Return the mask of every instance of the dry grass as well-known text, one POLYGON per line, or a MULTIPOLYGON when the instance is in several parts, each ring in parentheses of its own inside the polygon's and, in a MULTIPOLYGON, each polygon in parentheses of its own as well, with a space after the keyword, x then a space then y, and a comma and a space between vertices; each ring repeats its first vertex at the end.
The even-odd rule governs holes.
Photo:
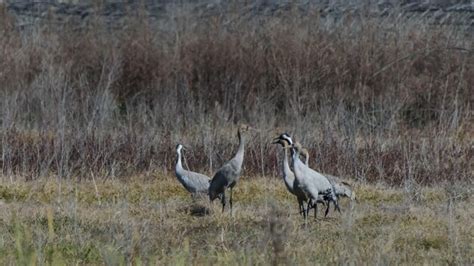
POLYGON ((153 20, 144 11, 126 15, 120 22, 123 27, 114 27, 102 17, 91 15, 85 23, 54 17, 23 27, 0 2, 0 168, 0 262, 24 264, 277 264, 389 264, 473 264, 472 184, 474 173, 474 92, 474 63, 472 30, 461 25, 435 25, 429 16, 409 16, 395 12, 380 14, 346 12, 331 22, 321 10, 292 7, 272 13, 247 12, 241 1, 235 1, 222 11, 205 16, 179 5, 170 11, 170 17, 153 20), (286 130, 310 150, 312 168, 343 177, 359 184, 356 190, 361 202, 352 209, 344 203, 344 213, 304 225, 295 208, 296 202, 285 190, 279 176, 278 149, 270 144, 271 139, 286 130), (191 169, 211 174, 231 156, 236 145, 236 127, 243 121, 259 129, 247 144, 244 166, 245 176, 235 191, 237 205, 234 215, 220 213, 218 204, 210 205, 205 198, 193 203, 172 175, 175 158, 174 146, 179 142, 191 147, 185 155, 191 169))
POLYGON ((343 201, 343 214, 331 213, 329 218, 314 220, 310 219, 306 226, 298 214, 296 201, 285 189, 282 180, 271 178, 254 178, 244 177, 235 190, 236 203, 233 215, 228 212, 221 213, 219 203, 210 204, 205 197, 194 202, 173 176, 152 175, 148 177, 135 177, 133 182, 108 181, 97 183, 98 195, 92 182, 62 182, 61 186, 52 181, 20 182, 5 184, 0 188, 3 200, 0 206, 0 233, 2 237, 0 252, 2 263, 20 262, 27 264, 77 264, 149 263, 154 264, 309 264, 320 263, 431 264, 472 264, 474 255, 472 243, 474 228, 471 220, 474 214, 472 196, 472 184, 448 188, 434 187, 419 188, 419 200, 412 200, 407 191, 380 186, 359 185, 356 189, 360 202, 351 208, 349 202, 343 201))

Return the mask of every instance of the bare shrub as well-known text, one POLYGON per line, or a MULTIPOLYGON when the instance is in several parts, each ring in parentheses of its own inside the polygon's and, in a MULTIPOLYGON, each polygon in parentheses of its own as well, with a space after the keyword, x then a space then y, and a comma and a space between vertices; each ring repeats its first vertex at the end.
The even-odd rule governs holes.
POLYGON ((131 14, 124 22, 124 28, 115 28, 99 17, 94 17, 82 28, 71 22, 38 24, 22 30, 15 27, 15 19, 6 15, 1 19, 0 66, 2 170, 5 176, 23 176, 30 179, 55 174, 61 177, 87 178, 91 171, 102 177, 114 177, 146 171, 166 171, 172 168, 175 158, 173 148, 177 142, 185 142, 193 147, 187 159, 193 168, 211 172, 232 154, 236 142, 235 131, 237 122, 247 122, 262 130, 248 144, 245 168, 247 174, 277 174, 275 149, 269 143, 276 127, 289 132, 311 149, 313 167, 322 171, 368 181, 404 184, 408 165, 412 179, 420 184, 447 180, 466 180, 472 177, 469 164, 473 159, 472 134, 473 70, 472 40, 463 29, 452 26, 433 26, 429 18, 408 18, 395 13, 384 16, 344 13, 338 23, 332 23, 315 10, 301 13, 296 9, 281 10, 272 16, 244 13, 245 7, 234 4, 230 11, 203 17, 187 9, 176 7, 172 19, 151 20, 141 12, 131 14))

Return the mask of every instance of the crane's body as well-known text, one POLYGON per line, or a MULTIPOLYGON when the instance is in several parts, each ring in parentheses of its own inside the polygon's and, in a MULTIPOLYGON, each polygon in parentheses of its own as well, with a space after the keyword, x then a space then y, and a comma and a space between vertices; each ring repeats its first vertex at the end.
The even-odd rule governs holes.
POLYGON ((326 174, 322 174, 327 177, 329 181, 333 184, 335 191, 337 197, 346 197, 353 201, 354 200, 356 200, 356 195, 352 188, 352 185, 345 181, 340 181, 342 180, 338 177, 333 175, 326 174))
POLYGON ((207 193, 208 191, 210 178, 206 175, 190 171, 183 168, 182 163, 182 152, 183 146, 179 143, 176 148, 177 156, 177 161, 175 169, 175 173, 177 178, 184 188, 194 196, 198 193, 207 193))
POLYGON ((283 179, 286 187, 289 192, 296 196, 299 206, 299 210, 305 217, 306 213, 304 205, 307 202, 308 198, 304 192, 296 185, 295 187, 295 175, 291 170, 290 165, 288 159, 288 151, 290 148, 288 141, 284 139, 280 139, 276 138, 273 143, 275 144, 277 143, 282 145, 284 154, 283 158, 282 167, 283 179))
MULTIPOLYGON (((356 196, 349 183, 342 181, 337 177, 332 175, 324 174, 320 174, 325 177, 330 183, 333 187, 334 195, 335 193, 337 200, 341 197, 348 197, 352 201, 356 200, 356 196)), ((331 198, 326 195, 320 194, 316 202, 317 203, 325 203, 326 207, 325 216, 328 214, 331 200, 331 198)), ((305 164, 309 169, 309 153, 307 149, 300 147, 300 152, 305 158, 305 164)), ((285 139, 291 143, 293 142, 290 136, 286 133, 280 135, 280 138, 285 139)), ((339 210, 338 206, 336 204, 334 209, 339 210)), ((315 203, 312 207, 317 208, 315 203)))
POLYGON ((226 189, 230 188, 230 197, 229 202, 232 213, 232 190, 240 178, 244 157, 246 137, 245 133, 246 134, 250 128, 249 126, 245 125, 241 125, 238 130, 239 147, 234 157, 224 164, 221 168, 217 170, 211 181, 209 188, 209 197, 211 201, 215 200, 216 198, 220 197, 222 205, 222 211, 224 211, 226 202, 225 195, 226 189))
MULTIPOLYGON (((310 199, 308 203, 308 208, 305 209, 307 213, 311 206, 315 208, 318 201, 322 196, 324 200, 334 202, 335 207, 339 212, 339 205, 338 205, 334 187, 326 177, 310 168, 300 160, 299 155, 304 150, 299 143, 294 143, 290 136, 284 132, 279 138, 286 141, 291 144, 293 148, 292 155, 293 160, 292 164, 295 177, 294 186, 298 186, 305 194, 310 199)), ((308 155, 306 151, 306 162, 308 159, 308 155)), ((326 209, 326 214, 327 216, 328 209, 326 209)))

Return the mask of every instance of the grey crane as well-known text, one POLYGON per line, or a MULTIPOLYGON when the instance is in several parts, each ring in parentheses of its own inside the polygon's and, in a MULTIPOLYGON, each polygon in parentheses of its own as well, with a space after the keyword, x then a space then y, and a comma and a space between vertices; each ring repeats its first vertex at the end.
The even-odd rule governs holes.
POLYGON ((333 185, 335 189, 336 196, 339 198, 342 197, 346 197, 353 201, 357 201, 356 193, 353 191, 352 186, 351 184, 345 181, 342 181, 339 177, 323 173, 333 185))
POLYGON ((335 205, 336 210, 340 211, 337 198, 335 194, 333 185, 329 181, 326 177, 305 165, 299 158, 302 148, 301 144, 295 142, 293 145, 294 152, 293 155, 293 163, 292 161, 296 181, 300 187, 305 193, 309 199, 308 206, 305 211, 309 210, 310 206, 314 206, 318 199, 320 194, 324 196, 324 199, 328 201, 332 201, 335 205))
MULTIPOLYGON (((327 174, 321 174, 326 177, 333 186, 335 194, 338 199, 341 197, 347 197, 352 201, 356 200, 357 201, 355 192, 351 189, 352 187, 350 184, 344 181, 341 181, 339 177, 327 174)), ((307 149, 303 148, 302 147, 301 152, 305 157, 305 164, 309 166, 309 153, 307 149)), ((328 200, 328 202, 326 207, 325 216, 328 214, 330 205, 328 200)), ((324 196, 320 195, 319 194, 318 202, 322 201, 324 200, 324 196)))
MULTIPOLYGON (((316 208, 320 193, 322 195, 324 200, 334 202, 335 209, 340 212, 339 206, 337 202, 337 198, 335 194, 334 187, 329 181, 326 177, 310 168, 302 162, 299 158, 300 153, 303 149, 299 143, 295 143, 286 132, 278 137, 287 141, 292 145, 294 149, 293 154, 293 159, 292 164, 295 176, 295 185, 297 185, 305 192, 306 196, 310 198, 308 202, 308 206, 306 209, 307 213, 311 207, 316 208)), ((326 209, 326 214, 327 216, 328 209, 326 209)))
POLYGON ((224 164, 221 168, 217 170, 210 183, 209 190, 209 197, 211 202, 220 196, 222 207, 222 211, 224 212, 226 202, 225 195, 225 191, 228 187, 230 190, 230 196, 229 201, 231 213, 232 215, 232 208, 233 204, 232 193, 233 188, 239 180, 242 168, 244 157, 245 146, 246 138, 248 131, 253 129, 247 125, 243 124, 239 126, 237 134, 238 135, 239 143, 238 149, 234 157, 224 164))
MULTIPOLYGON (((278 144, 282 145, 284 154, 282 166, 283 179, 286 187, 288 191, 297 197, 299 208, 300 214, 301 212, 305 218, 306 213, 304 203, 306 203, 308 199, 305 193, 297 186, 295 186, 295 176, 291 169, 289 164, 287 151, 291 148, 290 144, 287 139, 283 138, 283 134, 273 140, 273 144, 278 144)), ((322 199, 318 199, 317 203, 325 204, 325 203, 322 199)), ((315 217, 317 214, 317 209, 315 209, 315 217)), ((286 134, 288 133, 283 133, 286 134)))
POLYGON ((176 147, 177 157, 177 161, 175 169, 175 173, 178 180, 183 185, 185 189, 191 193, 193 197, 200 193, 207 193, 209 188, 209 184, 210 178, 206 175, 190 171, 183 168, 182 163, 182 150, 184 149, 183 145, 179 144, 176 147))
MULTIPOLYGON (((348 197, 352 200, 356 200, 355 192, 351 188, 351 186, 348 182, 340 181, 338 177, 330 175, 321 174, 326 177, 333 186, 333 189, 335 193, 337 198, 342 197, 348 197)), ((309 154, 308 149, 302 148, 300 152, 305 158, 305 165, 309 166, 309 154)), ((287 140, 291 144, 293 144, 293 141, 291 137, 288 133, 283 133, 279 138, 287 140)), ((326 200, 327 202, 325 216, 328 214, 330 205, 330 200, 326 200)), ((324 202, 324 196, 320 194, 316 203, 324 202)), ((315 208, 318 206, 315 204, 310 208, 315 208)), ((317 212, 317 209, 314 211, 317 212)), ((336 210, 336 204, 335 207, 336 210)))
MULTIPOLYGON (((351 199, 352 200, 356 200, 356 196, 355 192, 351 189, 352 185, 346 181, 342 181, 339 177, 332 175, 324 173, 321 174, 326 177, 333 185, 335 189, 336 196, 339 198, 340 197, 347 197, 351 199)), ((308 167, 309 165, 309 153, 307 149, 303 148, 301 150, 302 155, 305 157, 305 163, 308 167)))
MULTIPOLYGON (((312 203, 310 208, 309 206, 306 212, 304 208, 302 208, 303 212, 303 216, 306 217, 306 213, 308 213, 311 208, 315 208, 315 219, 317 216, 317 205, 318 203, 329 206, 329 202, 327 205, 323 195, 319 195, 317 200, 314 202, 310 201, 308 202, 308 206, 310 205, 309 203, 312 203)), ((288 143, 292 146, 293 146, 294 142, 291 137, 288 133, 283 133, 278 137, 274 140, 279 139, 288 143)), ((308 167, 309 159, 309 153, 307 149, 301 148, 301 152, 305 157, 305 163, 308 167)), ((292 153, 292 158, 294 154, 294 149, 291 149, 292 153)), ((325 215, 326 217, 327 215, 327 211, 325 215)), ((292 171, 293 177, 294 175, 292 171)), ((328 209, 325 210, 328 211, 328 209)))

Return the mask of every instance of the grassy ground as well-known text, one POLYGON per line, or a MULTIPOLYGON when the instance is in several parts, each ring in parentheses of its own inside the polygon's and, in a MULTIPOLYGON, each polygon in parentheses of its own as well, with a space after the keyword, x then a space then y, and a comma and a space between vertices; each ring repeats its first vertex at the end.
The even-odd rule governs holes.
POLYGON ((342 214, 330 212, 329 218, 308 221, 306 225, 298 214, 296 200, 287 192, 280 178, 243 177, 235 191, 234 213, 221 213, 218 201, 211 204, 204 198, 193 201, 173 176, 152 175, 147 177, 135 177, 133 182, 114 181, 86 182, 68 182, 42 181, 10 183, 4 180, 0 186, 0 263, 33 264, 136 264, 169 264, 178 265, 201 264, 282 264, 349 263, 406 264, 410 263, 437 264, 474 264, 474 227, 472 221, 474 217, 473 199, 469 195, 472 191, 472 184, 458 184, 435 187, 397 188, 359 184, 355 187, 360 202, 351 206, 347 199, 342 201, 342 214))

